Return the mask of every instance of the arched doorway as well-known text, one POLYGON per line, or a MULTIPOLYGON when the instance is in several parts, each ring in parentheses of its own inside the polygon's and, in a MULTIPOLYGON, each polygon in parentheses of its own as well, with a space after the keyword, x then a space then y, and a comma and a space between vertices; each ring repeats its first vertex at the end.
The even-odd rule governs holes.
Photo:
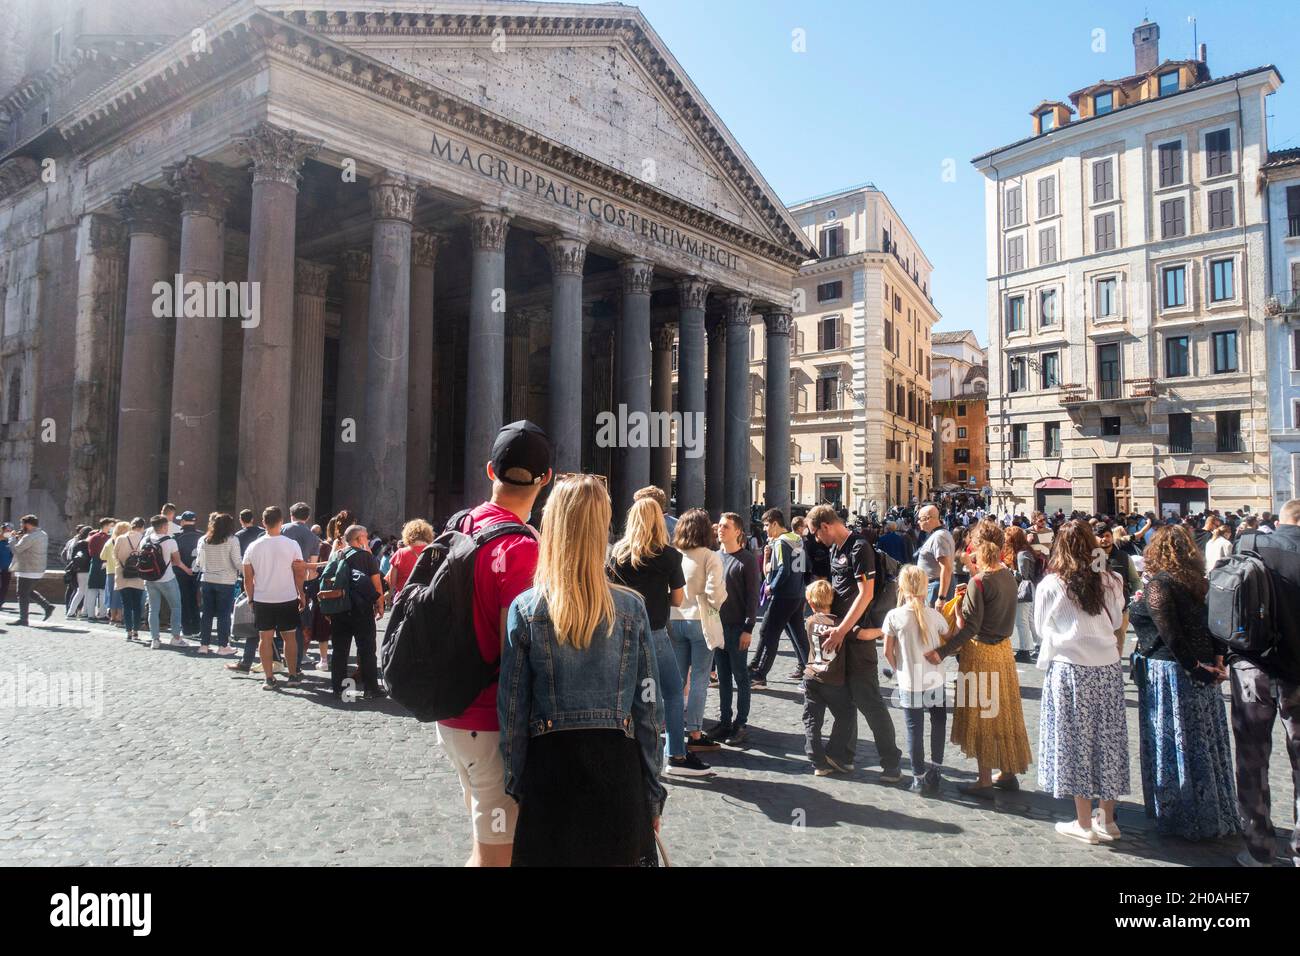
POLYGON ((1035 510, 1049 515, 1055 513, 1059 509, 1068 515, 1072 510, 1072 485, 1071 480, 1057 477, 1040 479, 1035 484, 1035 510))
POLYGON ((1159 482, 1157 494, 1160 517, 1175 515, 1183 516, 1202 512, 1208 509, 1208 483, 1203 479, 1190 475, 1179 475, 1163 477, 1159 482))

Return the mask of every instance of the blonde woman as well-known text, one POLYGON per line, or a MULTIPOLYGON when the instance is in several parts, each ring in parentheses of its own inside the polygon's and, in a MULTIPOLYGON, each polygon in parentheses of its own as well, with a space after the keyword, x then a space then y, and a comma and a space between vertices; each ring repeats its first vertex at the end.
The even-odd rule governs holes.
POLYGON ((956 613, 956 628, 937 649, 925 655, 932 665, 959 652, 959 674, 951 740, 978 762, 978 781, 957 786, 968 795, 992 799, 994 789, 1019 790, 1017 775, 1026 772, 1032 757, 1021 705, 1019 683, 1010 639, 1016 622, 1017 582, 1001 558, 1005 534, 996 519, 982 519, 969 536, 969 560, 975 570, 956 613), (1002 771, 995 784, 992 775, 994 767, 1002 771))
POLYGON ((534 587, 520 594, 510 606, 500 672, 498 704, 506 792, 519 803, 512 866, 568 866, 655 865, 655 833, 666 795, 661 783, 663 707, 659 675, 645 603, 636 592, 608 582, 604 568, 611 517, 610 497, 598 478, 583 475, 559 481, 546 504, 534 587))
POLYGON ((402 546, 391 557, 387 581, 394 599, 404 586, 420 554, 427 545, 433 542, 435 535, 432 526, 422 518, 406 522, 402 530, 402 546))
MULTIPOLYGON (((123 625, 128 642, 137 640, 139 628, 143 620, 143 601, 145 593, 145 581, 139 577, 129 577, 123 572, 115 582, 115 590, 120 593, 123 607, 123 625)), ((142 517, 135 517, 126 532, 113 538, 114 556, 120 569, 132 553, 139 550, 146 533, 146 523, 142 517)))
MULTIPOLYGON (((703 734, 702 727, 714 651, 705 640, 704 615, 711 615, 716 618, 727 598, 727 588, 722 558, 717 552, 713 525, 706 510, 695 508, 679 517, 674 534, 674 544, 682 555, 682 568, 685 581, 685 600, 672 610, 669 633, 679 672, 687 681, 685 695, 685 727, 688 749, 715 750, 721 748, 717 742, 703 734)), ((716 645, 721 648, 726 641, 724 633, 716 645)), ((718 632, 723 631, 718 621, 718 632)))
POLYGON ((656 499, 648 496, 634 502, 627 515, 625 535, 614 544, 606 569, 610 580, 639 593, 645 603, 651 630, 651 639, 656 656, 665 711, 668 759, 666 773, 684 776, 707 776, 711 768, 685 749, 683 681, 667 630, 670 608, 682 605, 685 592, 681 553, 668 544, 663 512, 656 499))
POLYGON ((99 555, 100 560, 104 562, 106 575, 105 593, 109 611, 109 621, 113 624, 120 624, 122 617, 122 607, 121 596, 116 591, 119 566, 116 557, 115 546, 117 539, 129 532, 130 524, 126 521, 117 521, 113 528, 112 535, 105 543, 99 555))
POLYGON ((926 659, 926 654, 937 649, 947 634, 948 626, 943 614, 928 603, 929 580, 925 570, 916 565, 903 565, 898 574, 898 606, 887 614, 882 628, 885 638, 885 657, 897 675, 899 702, 904 714, 908 749, 914 778, 910 790, 928 796, 937 794, 941 781, 940 771, 944 756, 946 724, 945 676, 943 667, 926 659), (925 759, 924 720, 927 713, 930 717, 930 764, 925 759))

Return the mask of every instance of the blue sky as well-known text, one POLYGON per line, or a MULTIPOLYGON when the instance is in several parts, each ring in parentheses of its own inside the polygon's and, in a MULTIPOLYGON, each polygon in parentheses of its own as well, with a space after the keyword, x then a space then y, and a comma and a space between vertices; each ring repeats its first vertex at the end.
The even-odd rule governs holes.
POLYGON ((934 299, 943 316, 939 330, 971 328, 986 342, 982 177, 968 163, 972 157, 1030 134, 1029 109, 1045 98, 1058 98, 1100 79, 1133 73, 1132 29, 1146 16, 1160 24, 1160 59, 1191 56, 1193 15, 1215 77, 1272 62, 1288 82, 1269 101, 1271 148, 1300 147, 1300 1, 1284 0, 1249 2, 1096 2, 1070 6, 1013 0, 997 3, 843 0, 637 0, 642 11, 782 199, 789 203, 869 180, 887 193, 935 266, 934 299), (943 161, 956 159, 956 182, 942 181, 943 161), (804 30, 806 53, 791 50, 794 30, 804 30), (1105 30, 1105 52, 1093 52, 1093 30, 1105 30))

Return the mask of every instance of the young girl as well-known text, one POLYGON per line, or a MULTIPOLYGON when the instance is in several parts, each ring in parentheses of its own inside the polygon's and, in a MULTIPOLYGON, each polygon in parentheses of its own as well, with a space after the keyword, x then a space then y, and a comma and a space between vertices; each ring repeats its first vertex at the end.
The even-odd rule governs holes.
POLYGON ((948 629, 947 622, 941 613, 926 603, 928 584, 927 573, 917 565, 903 565, 898 574, 898 606, 886 616, 883 626, 886 659, 897 674, 900 701, 904 715, 909 753, 914 777, 910 790, 929 796, 938 792, 941 780, 940 769, 943 759, 946 728, 945 679, 943 667, 927 660, 925 654, 938 648, 948 629), (926 712, 930 715, 930 765, 926 765, 923 729, 926 712))

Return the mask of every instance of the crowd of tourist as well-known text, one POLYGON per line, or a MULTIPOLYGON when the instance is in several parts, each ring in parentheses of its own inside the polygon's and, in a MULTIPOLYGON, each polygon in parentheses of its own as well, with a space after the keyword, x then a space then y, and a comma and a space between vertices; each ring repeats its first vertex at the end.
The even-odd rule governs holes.
MULTIPOLYGON (((615 515, 603 480, 586 474, 554 478, 549 439, 529 421, 503 427, 485 467, 492 497, 449 521, 446 530, 477 536, 508 522, 474 554, 472 623, 479 656, 496 677, 467 689, 465 711, 437 722, 437 738, 461 781, 473 836, 471 865, 654 864, 667 778, 715 776, 700 754, 748 747, 752 695, 765 689, 784 634, 794 652, 807 758, 817 777, 854 774, 861 759, 858 717, 865 719, 884 786, 902 781, 906 755, 910 789, 923 799, 941 795, 947 742, 976 763, 977 774, 956 791, 979 801, 1014 789, 1035 764, 1038 790, 1073 804, 1056 833, 1089 845, 1122 840, 1115 803, 1133 790, 1125 684, 1136 685, 1141 798, 1159 833, 1195 840, 1242 835, 1241 865, 1269 866, 1275 853, 1267 778, 1274 722, 1282 717, 1293 775, 1300 774, 1300 498, 1273 514, 1125 515, 1001 514, 929 504, 854 523, 829 504, 793 518, 774 508, 749 516, 692 509, 675 516, 662 488, 641 488, 626 515, 615 515), (1262 653, 1230 648, 1210 633, 1207 574, 1245 551, 1265 566, 1277 601, 1275 641, 1262 653), (1044 671, 1036 741, 1025 723, 1017 662, 1044 671), (903 716, 905 756, 881 688, 882 673, 903 716), (717 690, 716 721, 706 726, 711 688, 717 690)), ((115 624, 129 640, 160 648, 165 615, 171 645, 231 658, 232 672, 259 673, 267 690, 300 685, 307 667, 328 672, 333 693, 367 699, 386 694, 377 664, 377 623, 436 537, 435 525, 415 518, 395 537, 374 536, 346 509, 319 526, 302 503, 207 517, 166 504, 157 515, 81 526, 63 548, 66 618, 115 624)), ((20 625, 34 603, 48 620, 55 608, 38 590, 50 545, 36 515, 0 531, 0 599, 16 579, 20 625)), ((1299 825, 1291 840, 1291 860, 1300 866, 1299 825)))

